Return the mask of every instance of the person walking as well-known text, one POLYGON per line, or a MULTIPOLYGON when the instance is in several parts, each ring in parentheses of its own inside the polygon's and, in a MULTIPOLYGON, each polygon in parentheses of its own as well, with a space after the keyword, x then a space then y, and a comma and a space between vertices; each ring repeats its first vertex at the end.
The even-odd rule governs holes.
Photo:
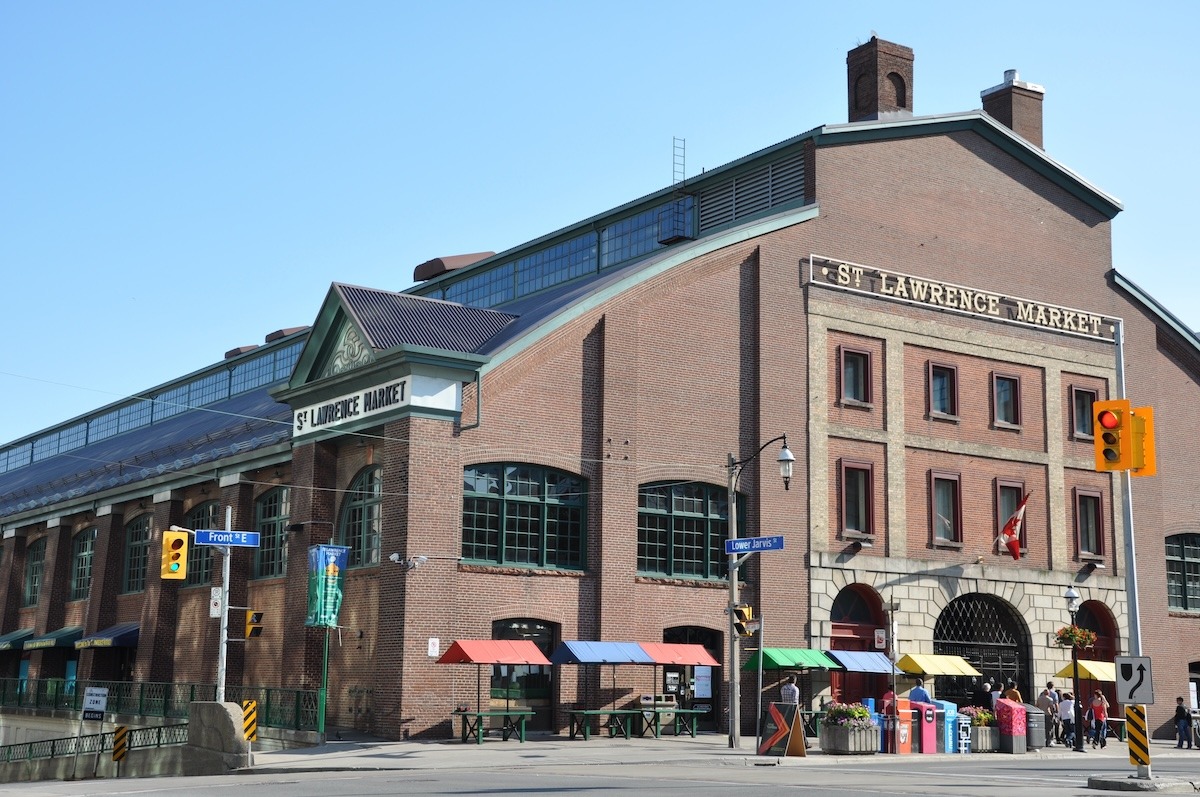
POLYGON ((1063 744, 1073 748, 1075 744, 1075 734, 1077 730, 1074 726, 1074 718, 1075 702, 1074 695, 1070 692, 1064 692, 1058 706, 1058 710, 1062 731, 1063 744))
POLYGON ((990 682, 984 682, 981 687, 973 696, 972 701, 972 705, 992 712, 994 705, 992 695, 990 682))
POLYGON ((1099 744, 1100 749, 1106 747, 1108 712, 1110 706, 1109 702, 1100 689, 1095 689, 1089 705, 1093 720, 1093 727, 1094 731, 1092 741, 1093 749, 1099 744))
POLYGON ((1191 717, 1191 713, 1188 708, 1184 705, 1184 699, 1181 695, 1177 700, 1175 711, 1174 719, 1179 739, 1176 747, 1182 749, 1186 740, 1187 749, 1192 749, 1193 745, 1192 740, 1191 717))
POLYGON ((1039 695, 1036 701, 1037 707, 1045 713, 1047 746, 1053 746, 1059 738, 1061 732, 1059 718, 1057 696, 1048 685, 1039 695))
POLYGON ((1004 694, 1004 697, 1009 700, 1019 703, 1024 703, 1021 693, 1017 687, 1015 681, 1010 679, 1007 683, 1007 688, 1004 694))

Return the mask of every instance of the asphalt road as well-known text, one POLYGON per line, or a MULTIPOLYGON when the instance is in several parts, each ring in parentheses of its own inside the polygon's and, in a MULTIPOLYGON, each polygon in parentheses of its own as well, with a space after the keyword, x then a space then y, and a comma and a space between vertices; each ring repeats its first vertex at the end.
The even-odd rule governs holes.
MULTIPOLYGON (((826 766, 758 766, 729 762, 702 764, 648 763, 526 766, 517 768, 471 768, 467 757, 460 769, 274 773, 195 778, 167 778, 6 784, 4 793, 35 797, 73 797, 85 795, 179 795, 185 791, 188 797, 226 797, 235 789, 238 797, 373 797, 377 795, 519 795, 560 794, 576 797, 616 797, 652 795, 664 797, 726 797, 746 791, 758 795, 813 795, 881 797, 906 797, 910 795, 988 797, 1020 790, 1020 797, 1096 796, 1099 792, 1087 788, 1088 775, 1109 774, 1124 778, 1135 773, 1119 759, 1037 760, 996 756, 957 760, 906 761, 900 766, 881 758, 826 766)), ((1193 778, 1200 786, 1200 756, 1164 759, 1153 769, 1156 777, 1193 778)))

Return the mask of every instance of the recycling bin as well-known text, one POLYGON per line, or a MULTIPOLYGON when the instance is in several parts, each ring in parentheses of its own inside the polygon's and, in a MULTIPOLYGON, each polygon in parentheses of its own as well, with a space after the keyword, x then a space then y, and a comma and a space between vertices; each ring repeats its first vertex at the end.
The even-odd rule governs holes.
POLYGON ((1026 712, 1026 739, 1027 749, 1040 749, 1047 747, 1047 729, 1046 724, 1047 718, 1045 712, 1036 705, 1026 703, 1022 705, 1026 712))
POLYGON ((937 730, 937 746, 938 752, 947 753, 955 753, 959 751, 958 728, 959 716, 957 712, 958 705, 948 701, 933 699, 933 703, 937 708, 936 714, 937 730))
POLYGON ((996 712, 999 729, 999 749, 1000 753, 1023 754, 1027 751, 1027 722, 1025 705, 1002 697, 996 704, 996 712))
POLYGON ((655 721, 656 712, 660 733, 673 733, 675 714, 673 710, 677 707, 676 695, 671 693, 653 695, 645 694, 640 695, 640 705, 646 726, 652 726, 655 721))

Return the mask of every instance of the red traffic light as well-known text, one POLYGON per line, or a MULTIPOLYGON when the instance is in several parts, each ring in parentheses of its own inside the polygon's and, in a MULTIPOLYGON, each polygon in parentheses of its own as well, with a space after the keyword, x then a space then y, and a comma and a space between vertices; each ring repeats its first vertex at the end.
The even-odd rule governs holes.
POLYGON ((1121 422, 1119 416, 1111 410, 1103 410, 1096 415, 1096 422, 1103 428, 1109 430, 1115 429, 1119 427, 1121 422))

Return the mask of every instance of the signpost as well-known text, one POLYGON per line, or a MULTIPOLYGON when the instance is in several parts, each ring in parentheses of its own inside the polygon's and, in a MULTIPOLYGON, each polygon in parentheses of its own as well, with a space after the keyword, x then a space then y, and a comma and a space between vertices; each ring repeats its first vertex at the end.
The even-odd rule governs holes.
POLYGON ((103 721, 107 706, 108 689, 101 687, 86 687, 83 705, 83 721, 103 721))

